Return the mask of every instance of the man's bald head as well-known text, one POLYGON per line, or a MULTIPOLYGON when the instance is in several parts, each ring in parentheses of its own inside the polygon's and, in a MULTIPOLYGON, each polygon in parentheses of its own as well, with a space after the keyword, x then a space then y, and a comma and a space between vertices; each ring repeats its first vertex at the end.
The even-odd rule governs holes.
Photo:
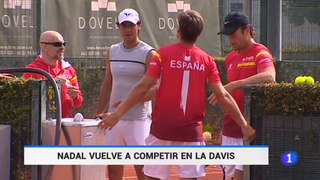
POLYGON ((42 58, 44 62, 50 65, 54 65, 56 64, 58 60, 60 60, 64 58, 65 42, 63 37, 59 32, 50 30, 42 33, 40 37, 40 46, 42 58))
POLYGON ((56 31, 46 31, 42 33, 40 37, 40 42, 64 42, 63 36, 60 33, 56 31))

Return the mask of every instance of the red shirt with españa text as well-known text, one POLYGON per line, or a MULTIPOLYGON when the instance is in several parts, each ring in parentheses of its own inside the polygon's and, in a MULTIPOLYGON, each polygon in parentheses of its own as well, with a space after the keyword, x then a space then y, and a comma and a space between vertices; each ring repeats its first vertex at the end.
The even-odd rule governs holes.
POLYGON ((187 142, 202 141, 202 122, 204 118, 206 109, 206 82, 212 83, 216 82, 220 82, 220 76, 214 60, 211 56, 196 46, 186 46, 181 43, 177 43, 162 47, 159 48, 157 56, 155 56, 146 75, 158 78, 158 84, 153 112, 152 113, 152 123, 150 133, 159 139, 175 141, 183 141, 187 142))

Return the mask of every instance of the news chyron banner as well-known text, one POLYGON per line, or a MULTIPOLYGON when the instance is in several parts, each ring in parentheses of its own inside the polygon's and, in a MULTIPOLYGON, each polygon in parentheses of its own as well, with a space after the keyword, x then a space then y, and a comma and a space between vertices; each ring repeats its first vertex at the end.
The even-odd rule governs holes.
POLYGON ((132 8, 138 11, 142 23, 142 27, 139 38, 156 48, 171 43, 177 42, 176 34, 178 26, 177 18, 179 13, 189 9, 199 11, 204 18, 205 24, 204 30, 199 38, 197 45, 213 56, 219 55, 220 47, 220 39, 217 33, 219 30, 219 22, 218 1, 214 0, 151 0, 60 0, 50 1, 46 1, 45 29, 51 29, 59 31, 64 35, 67 45, 66 56, 73 57, 105 57, 106 48, 113 44, 122 41, 116 25, 119 12, 126 8, 132 8))
POLYGON ((24 164, 27 165, 133 165, 197 165, 209 165, 213 164, 228 165, 235 165, 239 164, 246 165, 269 165, 269 146, 259 146, 254 146, 24 146, 24 164))
POLYGON ((36 0, 1 0, 0 5, 0 57, 20 57, 33 56, 37 54, 36 43, 37 43, 36 34, 37 26, 36 22, 37 18, 36 4, 36 0))

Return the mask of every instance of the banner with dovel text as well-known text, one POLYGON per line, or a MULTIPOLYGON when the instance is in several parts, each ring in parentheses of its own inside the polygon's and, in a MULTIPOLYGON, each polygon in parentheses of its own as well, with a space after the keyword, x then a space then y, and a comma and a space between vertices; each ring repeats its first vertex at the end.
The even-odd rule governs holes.
POLYGON ((63 34, 67 43, 66 57, 105 57, 106 48, 115 43, 122 41, 118 31, 116 23, 119 12, 126 8, 133 8, 139 12, 142 23, 142 27, 139 38, 156 48, 171 43, 177 42, 176 35, 178 24, 177 17, 180 12, 190 9, 200 12, 204 19, 205 23, 205 27, 203 32, 198 41, 197 45, 210 54, 215 56, 219 55, 220 47, 220 40, 217 34, 219 31, 219 22, 218 1, 214 0, 184 0, 180 1, 172 0, 83 0, 57 0, 53 1, 46 1, 45 22, 45 29, 57 30, 63 34))
POLYGON ((18 57, 35 56, 37 53, 37 24, 37 0, 2 0, 0 3, 0 57, 18 57))

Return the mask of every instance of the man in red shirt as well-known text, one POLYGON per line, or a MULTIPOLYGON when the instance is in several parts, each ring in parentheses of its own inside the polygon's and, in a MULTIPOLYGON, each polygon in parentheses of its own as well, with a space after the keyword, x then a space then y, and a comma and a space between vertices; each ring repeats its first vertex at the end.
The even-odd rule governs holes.
MULTIPOLYGON (((61 91, 62 101, 62 118, 69 118, 73 117, 72 112, 72 108, 79 108, 83 101, 82 93, 78 84, 77 75, 75 69, 67 62, 63 60, 64 56, 65 46, 66 44, 62 35, 55 31, 46 31, 41 34, 40 39, 40 44, 41 54, 30 64, 26 66, 29 68, 37 68, 47 72, 54 78, 59 81, 63 82, 61 91)), ((39 74, 31 73, 26 73, 22 76, 27 79, 31 78, 38 79, 45 79, 45 77, 39 74)))
MULTIPOLYGON (((223 29, 217 34, 223 34, 228 36, 230 43, 234 50, 226 56, 225 65, 226 66, 229 83, 224 86, 226 90, 230 93, 237 103, 242 113, 244 109, 244 89, 243 91, 244 85, 268 82, 275 82, 275 69, 272 55, 268 49, 263 45, 254 41, 253 36, 253 28, 245 14, 235 12, 231 12, 225 17, 223 29)), ((244 136, 241 129, 236 120, 230 116, 230 114, 226 113, 223 118, 222 139, 222 145, 243 145, 243 138, 244 136)), ((234 180, 243 179, 243 168, 240 164, 236 166, 226 166, 226 174, 228 178, 234 178, 234 180)), ((215 102, 215 98, 213 94, 209 99, 213 105, 215 102)))
MULTIPOLYGON (((138 103, 141 99, 148 91, 159 80, 156 92, 154 108, 152 114, 152 121, 150 133, 146 140, 147 145, 203 146, 204 144, 202 133, 203 129, 202 122, 205 116, 206 106, 206 82, 209 82, 210 88, 215 94, 219 102, 222 106, 237 122, 248 140, 253 140, 256 131, 247 123, 230 94, 224 89, 221 83, 219 73, 213 58, 195 45, 196 40, 203 30, 203 19, 199 13, 195 11, 189 10, 179 14, 178 18, 179 26, 177 33, 179 39, 178 43, 160 47, 157 54, 153 59, 147 72, 143 79, 134 86, 127 97, 114 112, 104 114, 104 119, 100 122, 99 127, 104 128, 111 128, 118 122, 120 117, 131 108, 134 104, 138 103)), ((171 165, 145 165, 144 170, 147 179, 169 179, 171 165)), ((195 165, 179 165, 179 177, 185 179, 195 179, 205 175, 203 166, 195 165)))

